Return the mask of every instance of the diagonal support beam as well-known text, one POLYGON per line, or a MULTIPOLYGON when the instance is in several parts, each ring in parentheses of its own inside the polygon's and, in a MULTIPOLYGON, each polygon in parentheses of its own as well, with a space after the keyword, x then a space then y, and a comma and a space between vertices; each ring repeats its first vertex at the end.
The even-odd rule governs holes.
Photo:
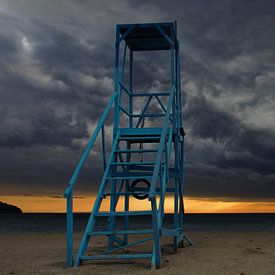
POLYGON ((172 47, 174 47, 174 43, 170 37, 163 31, 162 27, 161 27, 157 24, 155 24, 155 26, 160 33, 168 42, 171 46, 172 47))
MULTIPOLYGON (((164 112, 165 113, 166 113, 166 109, 159 98, 159 96, 155 96, 159 104, 164 112)), ((169 119, 171 122, 172 124, 172 119, 170 115, 169 119)))
POLYGON ((153 237, 149 237, 147 238, 133 242, 130 243, 122 246, 116 247, 110 250, 103 251, 101 254, 103 255, 111 253, 118 250, 122 250, 129 247, 134 246, 141 243, 145 242, 150 241, 154 238, 153 237))
POLYGON ((147 101, 140 116, 138 121, 136 125, 136 128, 138 128, 141 122, 144 117, 145 112, 146 113, 148 106, 150 103, 152 99, 152 96, 150 96, 147 101))
POLYGON ((135 24, 130 27, 128 29, 119 39, 118 44, 128 36, 132 31, 132 30, 136 28, 139 24, 135 24))
POLYGON ((164 106, 158 96, 155 96, 155 97, 157 100, 159 104, 164 112, 165 114, 166 112, 166 110, 164 106))

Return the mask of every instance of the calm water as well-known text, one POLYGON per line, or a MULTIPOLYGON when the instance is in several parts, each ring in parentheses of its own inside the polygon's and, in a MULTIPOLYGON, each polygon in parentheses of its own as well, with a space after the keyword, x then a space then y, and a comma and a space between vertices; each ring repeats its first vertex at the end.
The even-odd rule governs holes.
MULTIPOLYGON (((264 231, 268 231, 275 232, 275 213, 273 214, 189 214, 185 215, 185 227, 186 231, 264 231)), ((0 233, 17 232, 39 232, 54 233, 54 232, 61 233, 66 231, 66 218, 65 214, 24 214, 20 215, 8 214, 0 214, 0 233)), ((74 231, 80 231, 84 230, 89 214, 75 214, 74 219, 75 222, 74 231)), ((130 227, 146 228, 150 227, 150 218, 146 216, 142 216, 140 217, 135 217, 134 221, 130 221, 130 227)), ((104 228, 106 224, 106 220, 101 219, 96 226, 99 228, 104 228)), ((170 224, 172 220, 170 215, 165 220, 165 224, 170 224)), ((121 223, 120 219, 117 223, 121 223)))

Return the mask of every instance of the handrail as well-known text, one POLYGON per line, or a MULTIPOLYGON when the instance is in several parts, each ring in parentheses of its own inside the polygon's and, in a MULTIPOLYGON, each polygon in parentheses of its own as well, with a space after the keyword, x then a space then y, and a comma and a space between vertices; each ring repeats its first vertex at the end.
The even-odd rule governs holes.
POLYGON ((67 198, 70 194, 72 191, 79 174, 79 173, 85 162, 91 150, 104 123, 106 118, 110 111, 114 101, 118 94, 117 92, 114 92, 107 105, 101 118, 98 123, 96 128, 93 134, 90 138, 88 143, 76 168, 75 170, 64 193, 64 197, 67 198))
POLYGON ((67 214, 66 218, 67 222, 67 234, 66 238, 67 246, 67 267, 73 267, 73 196, 72 192, 76 181, 81 170, 94 144, 97 139, 99 132, 102 131, 102 144, 104 153, 103 158, 104 167, 106 162, 105 158, 104 135, 104 124, 105 120, 109 113, 115 100, 118 95, 118 91, 115 91, 109 101, 100 119, 94 132, 90 138, 88 143, 74 172, 70 179, 69 183, 66 189, 65 188, 64 196, 67 200, 67 214))
POLYGON ((163 151, 168 128, 168 123, 170 115, 170 113, 174 97, 175 91, 175 89, 174 88, 170 94, 167 105, 166 112, 164 119, 163 127, 162 129, 160 141, 158 150, 156 158, 156 164, 154 170, 151 184, 149 192, 149 200, 151 200, 155 197, 156 193, 156 189, 157 179, 160 171, 161 161, 163 151))

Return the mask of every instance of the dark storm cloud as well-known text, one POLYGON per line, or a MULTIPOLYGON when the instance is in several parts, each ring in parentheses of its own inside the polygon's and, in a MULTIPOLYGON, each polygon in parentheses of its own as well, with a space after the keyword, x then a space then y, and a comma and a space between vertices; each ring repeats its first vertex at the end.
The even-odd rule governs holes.
POLYGON ((238 130, 238 121, 230 114, 218 109, 212 104, 203 96, 194 97, 188 101, 188 107, 185 112, 185 117, 190 124, 191 130, 193 135, 198 136, 205 139, 210 137, 216 141, 223 140, 234 136, 238 130))
POLYGON ((216 178, 219 183, 218 188, 213 186, 217 190, 212 195, 225 197, 230 195, 238 197, 263 196, 267 196, 275 186, 274 178, 275 156, 275 133, 274 129, 258 128, 247 125, 240 120, 228 110, 222 110, 207 100, 204 96, 192 98, 189 102, 184 114, 190 130, 190 138, 189 143, 198 148, 193 148, 189 154, 187 150, 187 156, 192 162, 187 165, 187 169, 190 173, 189 177, 193 178, 195 185, 199 185, 194 193, 195 194, 203 193, 212 180, 213 185, 216 178), (202 186, 201 184, 205 179, 206 184, 202 186), (259 193, 258 186, 263 187, 259 193), (195 178, 201 182, 196 184, 195 178), (196 141, 191 141, 193 136, 196 141), (255 187, 256 182, 258 184, 256 189, 255 187))
POLYGON ((185 112, 185 117, 190 124, 192 134, 201 138, 204 139, 210 138, 217 142, 221 141, 227 145, 231 150, 242 151, 242 150, 247 151, 253 155, 267 159, 271 159, 275 160, 275 133, 274 129, 270 129, 254 128, 243 123, 238 119, 234 117, 234 115, 224 111, 214 106, 214 105, 207 101, 205 97, 201 96, 202 97, 195 97, 191 99, 185 112))
MULTIPOLYGON (((18 194, 46 194, 55 195, 63 190, 79 158, 87 139, 104 109, 113 90, 114 28, 116 23, 169 21, 178 20, 178 37, 181 42, 183 102, 184 106, 184 124, 187 132, 186 153, 186 195, 209 197, 274 199, 275 149, 275 92, 275 55, 273 47, 275 43, 274 15, 275 7, 274 1, 121 1, 114 3, 110 1, 29 1, 3 1, 0 6, 0 151, 1 194, 14 193, 15 186, 18 194)), ((134 63, 135 89, 165 90, 169 84, 167 61, 167 55, 144 55, 136 53, 134 63)), ((100 147, 98 143, 81 176, 79 190, 96 191, 100 179, 100 147)), ((153 104, 150 110, 156 110, 157 106, 153 104)))

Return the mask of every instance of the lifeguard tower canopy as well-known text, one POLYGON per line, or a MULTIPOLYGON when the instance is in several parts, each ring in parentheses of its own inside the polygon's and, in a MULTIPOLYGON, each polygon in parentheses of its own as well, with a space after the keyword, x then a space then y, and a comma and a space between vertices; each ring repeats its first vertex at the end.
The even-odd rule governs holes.
POLYGON ((121 35, 124 39, 128 47, 133 51, 140 51, 161 50, 170 50, 172 42, 176 40, 176 23, 158 23, 157 25, 152 23, 144 23, 142 24, 121 24, 117 25, 117 29, 121 35))

